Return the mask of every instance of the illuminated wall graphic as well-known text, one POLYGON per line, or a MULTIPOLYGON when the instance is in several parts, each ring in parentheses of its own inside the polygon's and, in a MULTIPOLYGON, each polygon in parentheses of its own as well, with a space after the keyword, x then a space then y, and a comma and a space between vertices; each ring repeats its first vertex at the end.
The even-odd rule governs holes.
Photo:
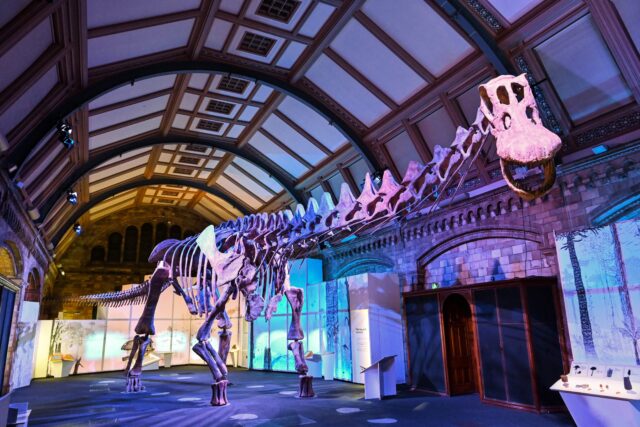
POLYGON ((326 334, 326 351, 335 354, 334 377, 337 379, 352 381, 353 377, 352 360, 351 323, 351 317, 349 309, 349 283, 347 277, 318 284, 325 288, 325 297, 322 301, 326 303, 326 314, 324 323, 326 334))
MULTIPOLYGON (((142 312, 143 305, 125 306, 102 308, 98 311, 98 320, 46 320, 37 322, 36 366, 34 378, 46 377, 49 373, 48 361, 51 354, 58 353, 69 355, 74 359, 75 363, 72 373, 82 373, 124 370, 130 351, 121 348, 135 336, 135 327, 142 312)), ((157 306, 155 323, 156 333, 151 339, 156 352, 171 352, 172 365, 205 364, 190 348, 197 342, 195 336, 205 319, 190 314, 181 296, 175 294, 168 288, 161 296, 157 306)), ((239 349, 238 365, 247 367, 248 329, 247 323, 244 319, 245 300, 239 295, 237 300, 227 303, 227 312, 233 325, 231 345, 239 349)), ((218 344, 217 327, 213 328, 210 342, 217 350, 218 344)), ((123 289, 129 289, 131 285, 124 285, 123 289)), ((230 355, 228 363, 233 362, 230 355)))
MULTIPOLYGON (((322 354, 327 348, 327 338, 325 325, 326 317, 326 299, 325 288, 321 282, 322 278, 322 265, 320 260, 310 259, 297 260, 290 263, 290 279, 292 286, 302 288, 305 293, 301 319, 301 325, 305 335, 304 344, 305 352, 311 351, 315 354, 322 354)), ((252 362, 250 366, 254 369, 296 372, 293 357, 287 349, 287 333, 291 319, 289 305, 285 298, 281 299, 277 311, 268 323, 262 315, 252 323, 252 362)))
MULTIPOLYGON (((301 322, 305 335, 305 351, 311 351, 316 354, 331 353, 335 355, 334 378, 362 383, 363 378, 360 372, 374 361, 388 355, 397 355, 396 366, 397 380, 401 383, 405 382, 403 334, 400 310, 400 292, 397 275, 390 273, 361 274, 323 282, 311 282, 315 279, 320 279, 321 264, 319 260, 307 259, 293 262, 291 266, 291 285, 305 289, 305 294, 301 322)), ((290 323, 289 306, 284 297, 270 323, 262 317, 253 322, 252 369, 258 369, 295 372, 293 356, 287 350, 286 334, 290 323)))
POLYGON ((15 348, 14 357, 12 365, 11 384, 10 388, 12 389, 29 385, 32 378, 34 358, 34 349, 36 338, 36 330, 40 304, 36 302, 24 301, 20 310, 20 316, 16 327, 17 343, 15 348))
POLYGON ((631 220, 617 223, 607 226, 556 234, 556 247, 558 252, 559 268, 563 290, 569 335, 574 359, 581 361, 595 361, 626 365, 640 365, 638 342, 640 335, 640 220, 631 220))

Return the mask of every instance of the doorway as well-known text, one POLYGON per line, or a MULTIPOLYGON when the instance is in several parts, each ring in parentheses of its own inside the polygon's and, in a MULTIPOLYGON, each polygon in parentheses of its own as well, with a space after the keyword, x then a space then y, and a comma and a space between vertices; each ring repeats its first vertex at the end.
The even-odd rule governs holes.
POLYGON ((477 391, 476 376, 476 366, 474 354, 474 340, 471 311, 470 305, 462 295, 456 294, 450 294, 443 303, 442 310, 445 334, 446 356, 446 362, 448 376, 449 394, 454 395, 473 393, 477 391))

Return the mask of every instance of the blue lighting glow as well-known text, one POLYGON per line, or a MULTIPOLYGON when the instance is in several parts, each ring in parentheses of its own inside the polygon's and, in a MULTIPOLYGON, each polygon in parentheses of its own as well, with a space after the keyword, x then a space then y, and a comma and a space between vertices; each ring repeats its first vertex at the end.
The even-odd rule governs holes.
POLYGON ((592 150, 593 154, 598 155, 604 153, 608 151, 608 147, 606 145, 602 144, 594 147, 592 147, 592 150))

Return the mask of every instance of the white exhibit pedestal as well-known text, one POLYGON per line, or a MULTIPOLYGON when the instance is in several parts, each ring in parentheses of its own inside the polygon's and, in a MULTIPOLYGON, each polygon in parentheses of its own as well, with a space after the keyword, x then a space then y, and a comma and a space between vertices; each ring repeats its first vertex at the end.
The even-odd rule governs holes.
POLYGON ((559 392, 577 426, 582 427, 604 427, 627 426, 640 426, 640 393, 631 390, 631 394, 624 389, 618 393, 609 391, 600 391, 599 384, 597 388, 590 391, 563 386, 562 381, 558 381, 550 389, 559 392))
POLYGON ((394 363, 397 356, 386 356, 372 364, 370 367, 363 369, 365 381, 365 399, 382 399, 383 397, 396 395, 396 375, 394 367, 394 363))
POLYGON ((58 360, 51 360, 49 363, 49 371, 51 375, 55 378, 60 378, 69 376, 72 369, 76 361, 58 360))
POLYGON ((323 374, 322 364, 322 360, 321 356, 317 354, 314 354, 310 357, 305 357, 305 361, 308 367, 307 375, 314 376, 312 377, 318 378, 322 376, 323 374))
POLYGON ((335 357, 335 353, 331 352, 321 354, 322 360, 322 375, 324 378, 324 380, 333 380, 334 378, 335 357))
MULTIPOLYGON (((238 358, 239 348, 235 345, 233 345, 229 351, 228 356, 229 357, 230 355, 232 362, 232 366, 237 369, 238 363, 238 358)), ((228 361, 225 363, 228 364, 228 361)))
POLYGON ((162 360, 164 369, 165 368, 170 368, 172 364, 172 352, 160 352, 156 351, 155 354, 162 360))
POLYGON ((567 383, 559 380, 549 388, 553 390, 559 392, 577 426, 582 427, 597 427, 640 426, 640 383, 638 383, 638 367, 609 366, 573 362, 571 374, 567 374, 567 383), (624 383, 624 377, 630 374, 632 390, 625 390, 624 383))
POLYGON ((160 358, 157 356, 153 354, 148 354, 148 355, 144 357, 142 364, 142 370, 145 371, 155 370, 159 370, 159 364, 160 358))

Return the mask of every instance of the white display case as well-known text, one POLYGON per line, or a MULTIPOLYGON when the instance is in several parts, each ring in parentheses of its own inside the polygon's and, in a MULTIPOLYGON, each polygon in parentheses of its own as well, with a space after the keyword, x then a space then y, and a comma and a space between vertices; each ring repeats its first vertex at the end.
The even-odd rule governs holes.
POLYGON ((640 366, 632 366, 608 365, 573 362, 571 366, 571 371, 566 377, 566 383, 561 379, 551 386, 551 390, 558 391, 565 403, 578 427, 640 426, 640 366), (631 386, 630 390, 626 390, 624 377, 630 377, 626 387, 631 386))

